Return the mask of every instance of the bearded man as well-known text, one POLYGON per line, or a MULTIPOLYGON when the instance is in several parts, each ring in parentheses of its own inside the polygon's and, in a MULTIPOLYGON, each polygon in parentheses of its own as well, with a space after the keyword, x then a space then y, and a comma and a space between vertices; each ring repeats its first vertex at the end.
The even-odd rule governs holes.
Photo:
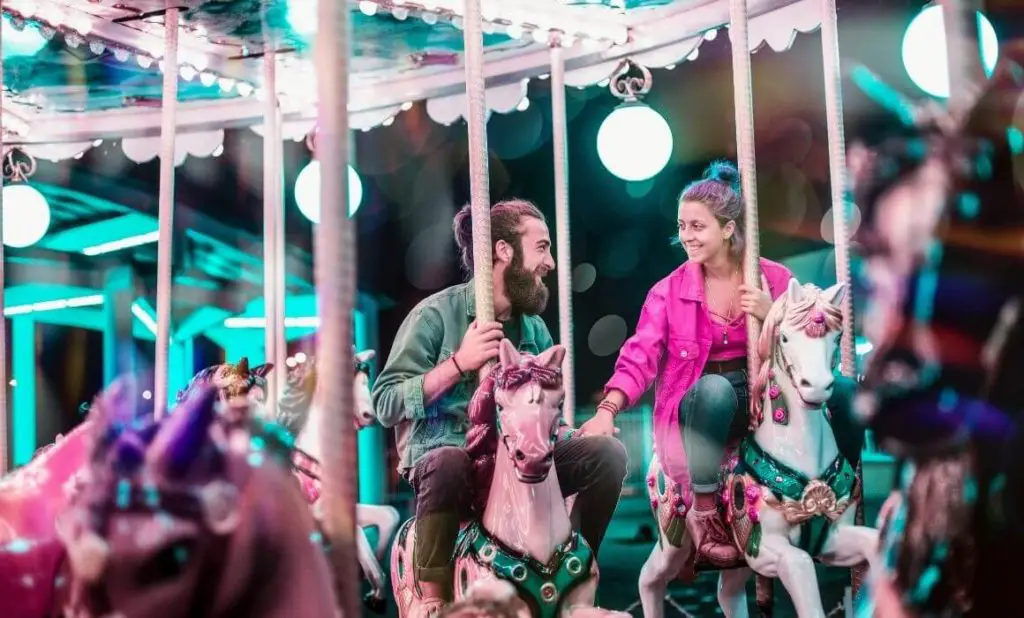
MULTIPOLYGON (((478 384, 477 371, 497 357, 501 339, 509 339, 520 352, 538 355, 555 344, 540 314, 546 308, 549 292, 542 279, 555 268, 549 230, 542 212, 530 202, 514 199, 496 203, 490 210, 493 260, 493 299, 496 322, 477 321, 474 281, 449 287, 425 299, 412 310, 401 325, 385 365, 373 387, 372 398, 377 418, 386 427, 394 427, 401 459, 399 470, 416 492, 416 533, 415 570, 428 613, 437 612, 452 596, 452 556, 461 521, 469 515, 472 476, 471 461, 464 449, 468 426, 467 405, 478 384)), ((564 495, 577 495, 570 519, 596 554, 616 506, 626 472, 627 456, 624 447, 615 437, 574 435, 567 427, 554 449, 554 464, 564 495)), ((469 205, 456 214, 453 226, 462 264, 469 275, 473 272, 473 237, 469 205)))

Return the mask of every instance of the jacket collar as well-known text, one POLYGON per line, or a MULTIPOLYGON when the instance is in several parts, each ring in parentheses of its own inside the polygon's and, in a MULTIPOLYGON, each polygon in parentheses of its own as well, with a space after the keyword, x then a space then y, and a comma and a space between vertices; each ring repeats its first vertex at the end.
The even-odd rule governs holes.
POLYGON ((679 279, 678 292, 680 298, 698 302, 703 302, 705 299, 704 289, 705 285, 703 271, 697 263, 687 261, 680 266, 676 271, 676 275, 679 279))

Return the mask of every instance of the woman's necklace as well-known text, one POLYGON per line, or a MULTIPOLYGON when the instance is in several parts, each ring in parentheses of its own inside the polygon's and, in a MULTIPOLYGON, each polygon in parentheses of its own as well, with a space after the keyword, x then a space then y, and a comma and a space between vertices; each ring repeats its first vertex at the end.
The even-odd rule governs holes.
MULTIPOLYGON (((734 291, 730 296, 727 311, 725 315, 715 312, 712 306, 710 282, 705 272, 705 284, 706 302, 709 313, 723 321, 722 328, 722 345, 728 345, 729 341, 728 334, 728 330, 732 323, 735 297, 734 291)), ((730 277, 729 282, 732 283, 732 277, 736 271, 734 271, 730 277)))

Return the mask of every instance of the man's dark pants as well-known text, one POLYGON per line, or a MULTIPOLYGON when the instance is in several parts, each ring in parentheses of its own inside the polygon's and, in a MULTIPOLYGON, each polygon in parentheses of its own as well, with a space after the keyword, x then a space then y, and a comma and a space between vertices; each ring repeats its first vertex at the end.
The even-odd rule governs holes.
MULTIPOLYGON (((447 589, 452 577, 452 556, 461 522, 468 516, 472 471, 470 458, 461 447, 439 447, 426 454, 416 463, 411 481, 417 497, 416 512, 416 544, 414 559, 417 581, 440 583, 447 589)), ((561 441, 555 446, 554 461, 563 496, 577 495, 570 517, 573 524, 596 554, 618 502, 627 467, 627 455, 624 447, 618 439, 606 436, 584 436, 561 441)))

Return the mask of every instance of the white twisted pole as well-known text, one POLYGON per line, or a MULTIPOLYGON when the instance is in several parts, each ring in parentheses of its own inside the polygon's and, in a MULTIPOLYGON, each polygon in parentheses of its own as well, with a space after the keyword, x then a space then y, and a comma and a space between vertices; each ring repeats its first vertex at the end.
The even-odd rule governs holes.
POLYGON ((468 113, 468 132, 473 243, 476 316, 481 323, 495 320, 493 302, 493 258, 491 237, 488 156, 487 136, 486 132, 487 114, 483 68, 484 62, 480 0, 465 0, 464 25, 465 66, 468 113))
MULTIPOLYGON (((730 37, 731 41, 738 166, 740 171, 745 209, 746 235, 745 240, 744 279, 747 284, 759 288, 761 283, 757 190, 752 83, 748 36, 747 0, 730 0, 730 37)), ((748 314, 747 321, 748 347, 748 374, 751 385, 758 372, 757 343, 761 328, 760 320, 748 314)))
MULTIPOLYGON (((3 228, 3 222, 5 210, 2 197, 3 181, 3 176, 0 172, 0 342, 4 342, 0 347, 0 476, 4 475, 9 469, 8 428, 8 392, 6 319, 4 315, 5 301, 5 288, 3 228)), ((3 143, 2 116, 2 108, 0 108, 0 158, 6 153, 3 143)), ((3 69, 2 62, 0 62, 0 84, 3 84, 3 69)), ((0 45, 2 45, 2 34, 0 34, 0 45)))
POLYGON ((985 80, 984 70, 980 53, 978 29, 976 15, 978 0, 940 0, 942 11, 946 41, 949 88, 948 107, 955 117, 960 118, 967 113, 977 99, 985 80))
POLYGON ((821 36, 825 86, 831 194, 835 248, 837 282, 845 285, 847 291, 842 300, 841 310, 844 327, 840 344, 841 372, 844 376, 853 377, 855 372, 855 358, 853 300, 851 285, 849 210, 847 202, 847 186, 845 150, 845 140, 838 33, 836 0, 821 0, 821 36))
POLYGON ((316 39, 316 60, 318 79, 318 121, 317 154, 321 167, 321 218, 315 234, 315 274, 320 322, 317 344, 319 404, 323 412, 324 524, 332 546, 331 559, 342 617, 350 618, 361 615, 360 600, 361 572, 357 561, 356 516, 358 456, 355 429, 351 420, 353 396, 353 321, 356 257, 355 230, 347 215, 349 126, 348 121, 348 57, 350 42, 348 3, 322 0, 318 4, 319 30, 316 39))
POLYGON ((565 73, 564 50, 559 42, 554 42, 551 47, 551 76, 552 124, 554 163, 555 211, 557 254, 559 323, 559 338, 566 351, 563 366, 563 378, 564 394, 563 414, 566 422, 573 426, 575 421, 575 397, 572 295, 572 272, 569 199, 569 171, 567 151, 567 123, 565 93, 565 73))
POLYGON ((175 197, 175 157, 178 84, 178 34, 179 8, 167 8, 165 15, 165 40, 163 85, 161 115, 161 129, 158 248, 156 310, 157 314, 157 329, 155 346, 154 405, 155 416, 159 419, 165 413, 168 403, 168 374, 169 348, 171 333, 173 216, 175 197))
POLYGON ((264 179, 264 268, 265 360, 274 364, 276 368, 268 374, 267 415, 273 419, 283 389, 286 351, 284 323, 286 314, 285 307, 285 216, 283 204, 283 152, 281 142, 281 117, 277 92, 276 67, 276 53, 272 49, 264 55, 264 140, 263 145, 264 179))

